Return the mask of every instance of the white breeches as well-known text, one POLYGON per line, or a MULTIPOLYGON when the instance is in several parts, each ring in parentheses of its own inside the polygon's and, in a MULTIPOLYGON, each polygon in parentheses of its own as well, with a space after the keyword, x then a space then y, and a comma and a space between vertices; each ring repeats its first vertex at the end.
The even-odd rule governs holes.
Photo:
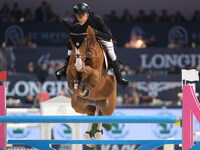
POLYGON ((112 61, 115 61, 116 59, 116 55, 114 51, 114 47, 112 39, 109 41, 101 40, 102 44, 106 46, 108 50, 108 53, 112 61))

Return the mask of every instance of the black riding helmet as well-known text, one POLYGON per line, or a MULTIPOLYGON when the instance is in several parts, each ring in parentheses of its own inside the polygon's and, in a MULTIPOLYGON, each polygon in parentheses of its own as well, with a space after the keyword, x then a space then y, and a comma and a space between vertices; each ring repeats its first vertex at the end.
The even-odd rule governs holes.
POLYGON ((85 3, 79 3, 75 5, 73 9, 73 13, 76 15, 83 14, 90 11, 89 8, 89 6, 85 3))

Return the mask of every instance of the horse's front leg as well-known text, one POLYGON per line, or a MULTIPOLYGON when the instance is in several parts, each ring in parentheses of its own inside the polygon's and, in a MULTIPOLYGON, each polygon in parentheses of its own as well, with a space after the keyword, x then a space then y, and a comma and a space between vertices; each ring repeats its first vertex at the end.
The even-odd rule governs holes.
POLYGON ((81 96, 86 97, 89 95, 89 88, 90 88, 92 87, 87 87, 88 80, 92 80, 92 81, 95 86, 97 79, 97 71, 89 66, 86 66, 82 73, 82 76, 79 87, 79 92, 81 96), (95 79, 88 78, 89 76, 94 78, 95 79), (94 74, 91 76, 89 75, 94 74))
POLYGON ((68 67, 68 69, 67 76, 70 81, 68 81, 69 87, 70 87, 76 90, 78 89, 79 83, 80 81, 78 79, 78 74, 76 69, 74 65, 72 65, 68 67))

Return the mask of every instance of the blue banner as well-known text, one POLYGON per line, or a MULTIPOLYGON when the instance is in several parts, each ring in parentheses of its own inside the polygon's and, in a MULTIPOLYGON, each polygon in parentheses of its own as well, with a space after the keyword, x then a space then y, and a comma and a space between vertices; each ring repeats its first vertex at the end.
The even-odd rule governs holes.
MULTIPOLYGON (((39 93, 43 90, 44 92, 48 92, 51 98, 52 97, 57 96, 63 88, 66 88, 68 93, 70 93, 71 92, 68 87, 66 79, 64 79, 61 81, 57 81, 54 76, 51 76, 47 77, 46 81, 42 84, 39 82, 36 76, 28 74, 17 74, 15 75, 9 75, 8 78, 7 87, 8 85, 7 92, 7 98, 10 98, 19 99, 23 102, 25 102, 26 96, 28 94, 35 95, 39 93)), ((127 77, 132 81, 136 81, 137 83, 138 89, 142 95, 146 96, 155 97, 158 99, 163 100, 178 101, 178 98, 177 93, 181 92, 181 76, 179 75, 152 75, 150 79, 145 77, 147 76, 145 75, 133 75, 127 77)), ((118 95, 129 94, 130 96, 130 88, 123 89, 119 87, 118 88, 118 95)), ((197 85, 197 89, 198 91, 198 87, 197 85)))
MULTIPOLYGON (((178 68, 185 68, 189 66, 193 68, 195 68, 200 65, 200 53, 199 49, 186 48, 180 49, 155 48, 137 49, 132 49, 122 48, 116 47, 115 51, 119 59, 123 62, 124 62, 124 65, 128 65, 130 67, 135 70, 136 69, 140 66, 146 70, 151 70, 149 69, 158 70, 164 70, 168 71, 172 66, 174 66, 178 68)), ((16 57, 17 61, 17 67, 18 71, 22 72, 26 72, 28 62, 32 61, 34 64, 36 68, 40 67, 42 63, 44 63, 48 64, 52 61, 54 61, 58 63, 60 62, 64 62, 65 56, 67 52, 67 48, 65 47, 47 47, 43 48, 39 48, 36 50, 25 48, 19 48, 14 50, 14 53, 16 57)))
MULTIPOLYGON (((123 23, 109 23, 108 26, 111 30, 114 38, 117 42, 118 46, 123 46, 132 39, 133 36, 138 37, 143 37, 143 39, 147 40, 153 35, 156 39, 156 46, 167 46, 169 41, 174 38, 178 38, 182 40, 184 46, 191 46, 192 42, 195 42, 199 46, 200 37, 199 35, 200 31, 199 24, 195 23, 182 23, 178 24, 168 23, 129 23, 131 24, 123 23)), ((35 42, 40 46, 62 46, 66 45, 66 40, 68 37, 69 32, 67 28, 60 22, 56 23, 37 23, 33 22, 29 23, 12 24, 8 24, 4 23, 0 25, 1 30, 0 31, 0 44, 4 41, 9 45, 13 45, 15 46, 19 45, 21 38, 28 37, 31 41, 35 42)))

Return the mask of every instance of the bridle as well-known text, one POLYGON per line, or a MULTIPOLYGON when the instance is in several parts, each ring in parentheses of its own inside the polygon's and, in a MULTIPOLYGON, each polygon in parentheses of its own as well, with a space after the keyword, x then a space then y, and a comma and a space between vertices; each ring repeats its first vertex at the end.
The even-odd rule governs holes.
POLYGON ((86 35, 87 41, 87 47, 86 54, 84 53, 76 54, 76 53, 72 51, 72 52, 75 56, 77 58, 84 58, 84 63, 87 58, 89 54, 91 49, 94 49, 96 52, 96 49, 94 48, 93 47, 96 41, 97 40, 93 40, 92 44, 90 46, 89 43, 89 38, 88 33, 70 33, 70 35, 78 36, 85 35, 86 35), (84 56, 86 57, 83 57, 84 56))

